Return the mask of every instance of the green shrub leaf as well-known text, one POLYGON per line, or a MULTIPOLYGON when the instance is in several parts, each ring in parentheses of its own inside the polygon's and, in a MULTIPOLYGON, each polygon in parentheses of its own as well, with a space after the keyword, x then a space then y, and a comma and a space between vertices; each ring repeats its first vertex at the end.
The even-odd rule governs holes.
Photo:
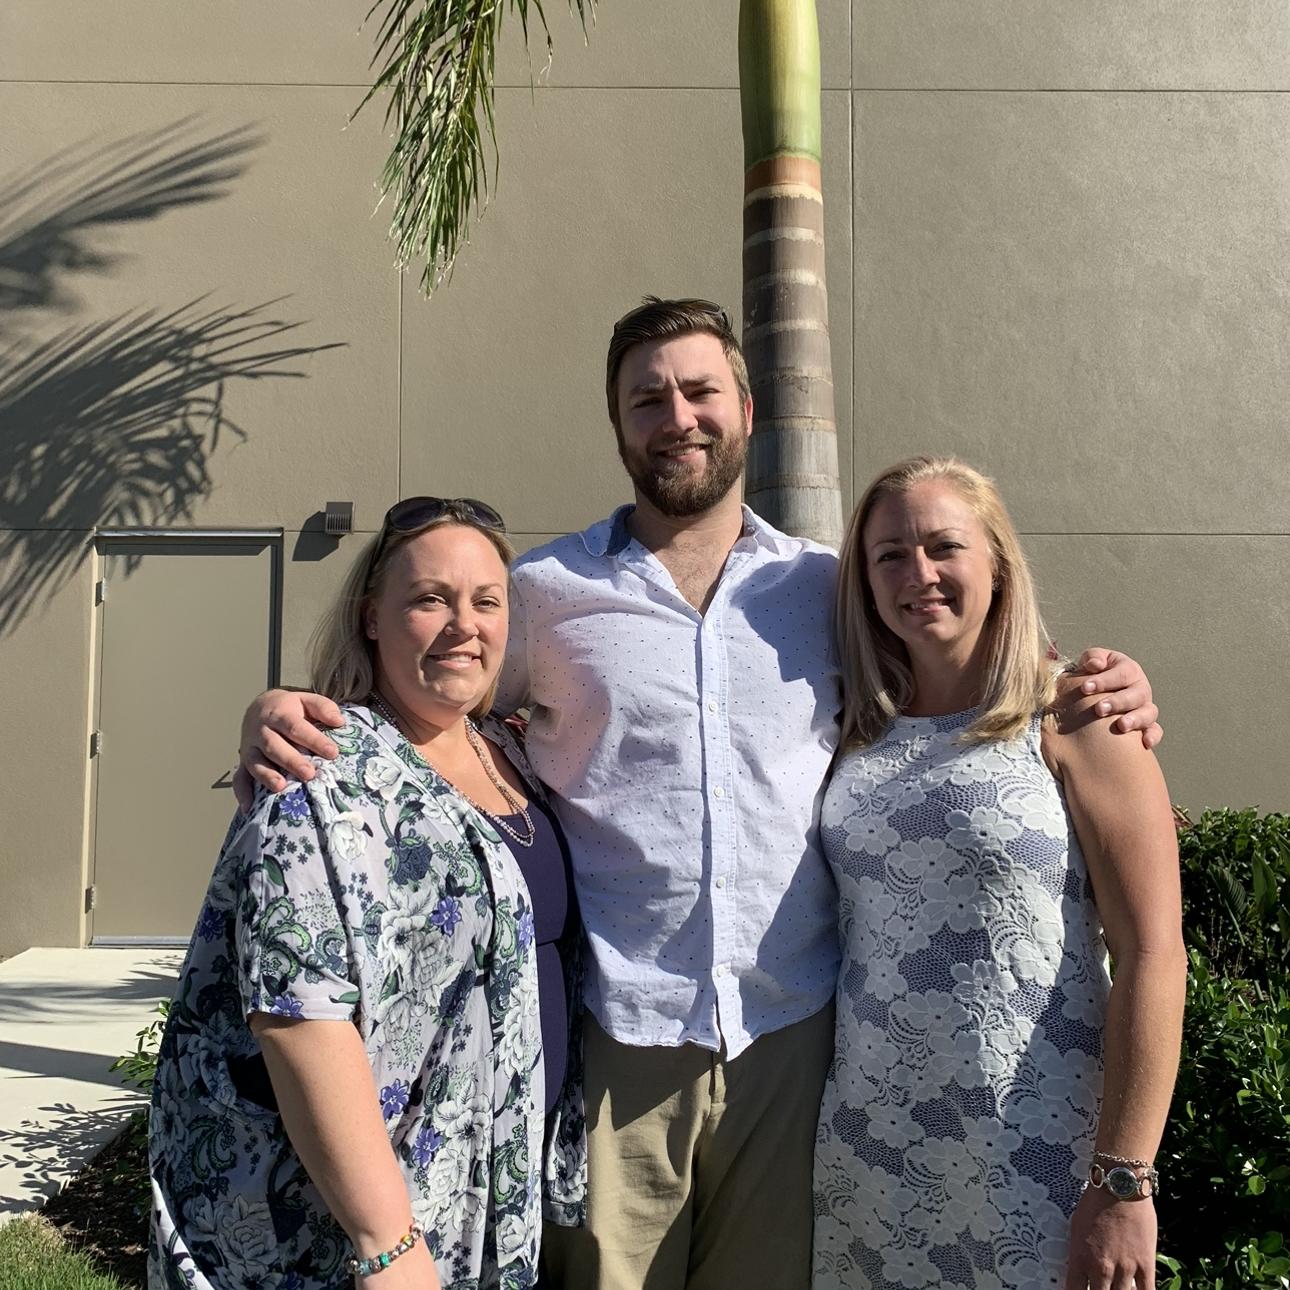
POLYGON ((1160 1206, 1162 1265, 1170 1275, 1158 1284, 1190 1290, 1290 1290, 1290 1260, 1283 1235, 1290 1231, 1290 816, 1251 810, 1208 810, 1192 823, 1183 816, 1178 834, 1189 967, 1182 1059, 1172 1108, 1159 1156, 1164 1196, 1160 1206))

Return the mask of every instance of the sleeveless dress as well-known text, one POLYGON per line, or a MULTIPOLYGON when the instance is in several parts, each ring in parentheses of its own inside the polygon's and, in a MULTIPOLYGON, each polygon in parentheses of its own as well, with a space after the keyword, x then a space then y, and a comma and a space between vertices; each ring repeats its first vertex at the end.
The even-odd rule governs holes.
POLYGON ((957 737, 977 713, 895 720, 879 743, 841 756, 822 803, 821 832, 838 885, 843 953, 837 998, 836 1053, 821 1107, 815 1167, 814 1290, 1036 1290, 1064 1285, 1069 1224, 1093 1148, 1102 1084, 1101 1040, 1109 982, 1104 944, 1084 862, 1059 787, 1041 756, 1039 717, 1014 741, 964 745, 957 737))

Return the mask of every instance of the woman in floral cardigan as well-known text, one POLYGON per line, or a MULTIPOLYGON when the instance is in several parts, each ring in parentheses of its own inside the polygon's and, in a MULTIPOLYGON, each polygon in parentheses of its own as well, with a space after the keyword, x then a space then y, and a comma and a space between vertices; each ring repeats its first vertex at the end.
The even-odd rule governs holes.
POLYGON ((316 641, 314 688, 342 703, 349 725, 334 734, 340 755, 288 793, 258 796, 250 813, 236 817, 211 880, 162 1045, 150 1127, 154 1206, 149 1285, 204 1290, 334 1290, 358 1281, 374 1290, 534 1286, 542 1211, 557 1222, 579 1222, 586 1171, 579 1077, 578 931, 563 839, 511 730, 473 717, 487 713, 506 641, 508 545, 497 513, 475 501, 418 498, 396 505, 353 571, 316 641))

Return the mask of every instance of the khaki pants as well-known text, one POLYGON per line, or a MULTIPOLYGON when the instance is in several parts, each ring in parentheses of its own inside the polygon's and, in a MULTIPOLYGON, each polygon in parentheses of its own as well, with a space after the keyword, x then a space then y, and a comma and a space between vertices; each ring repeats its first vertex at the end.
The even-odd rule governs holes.
POLYGON ((585 1229, 544 1228, 544 1285, 561 1290, 801 1290, 809 1285, 812 1230, 812 1167, 817 1117, 835 1037, 832 1003, 814 1016, 759 1038, 733 1061, 700 1047, 633 1047, 610 1038, 588 1013, 584 1033, 589 1152, 588 1223, 585 1229))

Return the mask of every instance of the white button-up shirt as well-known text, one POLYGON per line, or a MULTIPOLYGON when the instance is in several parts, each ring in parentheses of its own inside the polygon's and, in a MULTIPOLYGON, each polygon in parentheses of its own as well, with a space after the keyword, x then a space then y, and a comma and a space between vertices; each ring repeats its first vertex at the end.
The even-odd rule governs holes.
POLYGON ((625 507, 608 520, 529 552, 514 567, 509 650, 497 701, 507 711, 529 703, 528 757, 551 791, 570 846, 575 887, 592 951, 586 1002, 605 1030, 626 1044, 674 1046, 690 1042, 735 1056, 757 1037, 814 1014, 833 996, 839 959, 835 887, 819 844, 817 811, 837 736, 841 685, 830 632, 837 557, 824 547, 781 534, 745 509, 745 531, 731 551, 708 610, 702 615, 684 599, 661 562, 627 533, 625 507))

